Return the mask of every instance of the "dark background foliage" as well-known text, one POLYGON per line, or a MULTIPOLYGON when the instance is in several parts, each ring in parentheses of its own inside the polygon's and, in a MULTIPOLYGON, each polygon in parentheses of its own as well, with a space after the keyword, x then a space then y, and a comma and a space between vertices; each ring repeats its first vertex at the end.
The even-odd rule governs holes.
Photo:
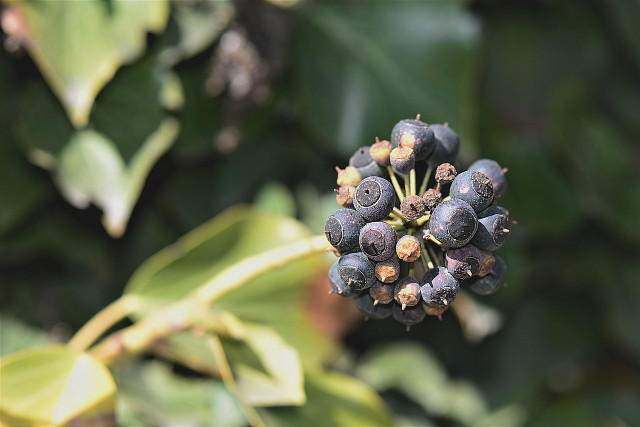
MULTIPOLYGON (((236 13, 221 37, 200 53, 173 66, 184 90, 184 108, 172 113, 182 125, 176 144, 153 167, 123 236, 113 240, 100 225, 100 209, 76 210, 61 196, 49 173, 30 163, 27 154, 31 146, 59 151, 74 130, 25 51, 3 49, 0 58, 0 163, 0 270, 3 314, 65 340, 104 305, 118 297, 131 274, 149 256, 233 204, 260 202, 267 182, 274 183, 294 212, 316 231, 320 231, 335 182, 334 165, 343 166, 356 147, 370 144, 376 135, 386 139, 395 121, 420 113, 428 123, 447 122, 461 134, 463 163, 489 156, 508 168, 509 189, 501 203, 519 223, 501 253, 508 265, 507 288, 479 301, 502 315, 501 328, 478 343, 465 339, 458 319, 449 313, 442 322, 430 318, 407 334, 394 322, 376 321, 349 323, 328 328, 355 358, 392 342, 410 340, 425 344, 444 365, 452 378, 472 381, 492 409, 516 404, 528 425, 637 425, 640 421, 640 125, 640 5, 637 1, 474 1, 466 3, 420 2, 304 2, 293 8, 243 0, 233 4, 236 13), (243 43, 243 54, 237 57, 224 50, 225 43, 243 43), (246 81, 235 79, 240 68, 246 81)), ((158 89, 152 65, 175 35, 177 23, 173 14, 166 33, 149 37, 146 55, 121 69, 97 98, 90 125, 115 140, 124 159, 130 159, 140 141, 159 125, 163 112, 156 99, 158 89)), ((397 389, 382 394, 395 412, 445 425, 458 420, 432 414, 397 389)), ((320 313, 318 322, 331 322, 320 313)), ((430 372, 414 372, 417 378, 430 372)))

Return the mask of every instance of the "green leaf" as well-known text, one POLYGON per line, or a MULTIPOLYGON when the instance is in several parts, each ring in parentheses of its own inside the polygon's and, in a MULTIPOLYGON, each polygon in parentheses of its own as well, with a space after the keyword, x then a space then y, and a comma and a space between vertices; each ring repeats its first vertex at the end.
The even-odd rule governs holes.
POLYGON ((145 50, 147 31, 158 33, 164 30, 169 15, 169 3, 165 0, 150 2, 138 2, 122 0, 114 0, 109 2, 99 1, 56 2, 30 1, 11 3, 6 12, 15 23, 8 31, 25 46, 50 86, 61 102, 74 126, 81 128, 87 124, 91 108, 97 95, 122 64, 131 62, 145 50))
POLYGON ((438 417, 445 416, 462 423, 471 424, 487 414, 484 401, 475 387, 467 382, 450 380, 444 366, 420 344, 406 342, 378 348, 368 353, 361 362, 357 371, 358 375, 379 391, 394 389, 400 391, 417 403, 423 406, 428 413, 438 417))
MULTIPOLYGON (((152 308, 179 300, 211 279, 223 270, 246 258, 272 248, 308 237, 310 233, 303 225, 292 219, 264 211, 245 207, 236 207, 228 210, 179 239, 176 243, 161 251, 149 259, 136 271, 127 285, 125 294, 137 296, 140 305, 136 315, 142 315, 152 308)), ((331 349, 328 340, 312 327, 302 301, 306 284, 316 274, 324 268, 321 255, 313 255, 275 268, 219 298, 213 305, 214 310, 232 313, 242 320, 259 323, 273 327, 286 342, 297 349, 305 366, 318 366, 331 349)), ((179 352, 180 348, 173 348, 179 352)))
POLYGON ((282 184, 277 182, 269 182, 262 187, 255 200, 255 205, 265 210, 278 214, 295 217, 296 211, 296 204, 293 196, 290 190, 282 184))
POLYGON ((242 342, 228 339, 221 340, 225 353, 235 377, 239 392, 245 402, 253 406, 264 406, 303 405, 306 400, 303 387, 304 379, 301 362, 295 349, 288 345, 273 329, 262 326, 245 324, 242 342))
POLYGON ((51 340, 44 331, 41 331, 31 327, 14 318, 4 316, 0 316, 0 326, 2 337, 0 349, 0 357, 25 349, 49 343, 51 340))
POLYGON ((292 426, 392 426, 390 415, 380 396, 364 383, 354 378, 342 374, 331 372, 308 373, 305 378, 305 392, 307 396, 307 403, 299 407, 265 408, 259 411, 267 425, 292 426))
POLYGON ((294 80, 301 120, 313 133, 328 141, 333 141, 342 154, 350 154, 359 146, 373 142, 374 137, 388 138, 390 130, 399 117, 413 117, 419 112, 428 123, 449 122, 464 137, 471 123, 475 89, 471 87, 479 29, 477 23, 469 13, 464 10, 462 2, 445 2, 372 2, 364 8, 350 2, 311 2, 302 5, 304 21, 294 38, 294 80))
POLYGON ((230 2, 226 0, 208 0, 197 2, 173 2, 172 18, 177 28, 177 37, 162 50, 159 56, 159 61, 167 67, 173 67, 181 61, 198 54, 212 44, 220 35, 232 20, 235 14, 235 10, 230 2))
POLYGON ((193 425, 206 425, 245 426, 246 422, 239 406, 220 381, 208 379, 185 378, 175 374, 167 365, 159 362, 138 362, 118 366, 114 374, 118 388, 118 396, 117 415, 118 425, 129 426, 151 425, 158 426, 193 425))
POLYGON ((169 118, 164 120, 156 131, 150 135, 131 159, 128 168, 113 143, 102 135, 92 130, 79 131, 61 152, 57 169, 56 182, 61 192, 70 203, 81 209, 87 208, 92 202, 104 211, 103 225, 114 238, 123 234, 134 206, 143 188, 145 180, 154 164, 172 145, 178 131, 178 124, 175 119, 169 118))
POLYGON ((10 418, 22 419, 34 424, 66 424, 72 419, 98 416, 114 412, 116 388, 112 376, 106 367, 86 354, 75 352, 64 346, 54 345, 19 352, 2 358, 0 365, 2 371, 0 413, 10 418))

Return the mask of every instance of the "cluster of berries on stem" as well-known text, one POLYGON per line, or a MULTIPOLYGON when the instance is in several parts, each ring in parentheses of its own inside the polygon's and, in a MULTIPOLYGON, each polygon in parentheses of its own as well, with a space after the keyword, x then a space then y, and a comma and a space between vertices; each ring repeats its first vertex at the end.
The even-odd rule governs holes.
POLYGON ((479 295, 492 294, 505 284, 506 266, 502 258, 492 253, 504 245, 512 224, 507 210, 496 204, 507 188, 506 170, 492 159, 477 160, 465 171, 458 173, 456 159, 459 149, 459 136, 446 124, 427 124, 418 117, 402 120, 392 128, 390 141, 377 139, 373 145, 359 148, 350 158, 349 167, 338 169, 336 199, 341 208, 331 214, 325 224, 325 236, 340 259, 330 268, 329 275, 332 291, 343 297, 353 298, 357 307, 369 318, 385 318, 390 316, 409 327, 422 321, 427 315, 442 316, 464 287, 479 295), (416 178, 423 175, 419 188, 416 178))

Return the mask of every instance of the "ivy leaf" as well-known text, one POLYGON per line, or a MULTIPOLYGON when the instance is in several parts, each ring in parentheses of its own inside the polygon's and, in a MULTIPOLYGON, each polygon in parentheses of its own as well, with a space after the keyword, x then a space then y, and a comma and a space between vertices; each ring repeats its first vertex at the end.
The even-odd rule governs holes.
POLYGON ((147 32, 160 33, 165 29, 169 14, 169 1, 140 2, 121 0, 111 1, 26 2, 12 2, 4 12, 4 29, 25 46, 51 88, 60 100, 75 127, 82 128, 88 123, 90 111, 96 97, 105 84, 111 79, 122 64, 130 63, 145 50, 147 32))
POLYGON ((98 417, 114 413, 116 387, 110 372, 105 366, 86 354, 76 352, 64 346, 53 345, 18 352, 2 358, 0 365, 2 376, 0 387, 2 398, 0 402, 0 413, 4 421, 22 425, 53 425, 67 424, 72 420, 98 417))

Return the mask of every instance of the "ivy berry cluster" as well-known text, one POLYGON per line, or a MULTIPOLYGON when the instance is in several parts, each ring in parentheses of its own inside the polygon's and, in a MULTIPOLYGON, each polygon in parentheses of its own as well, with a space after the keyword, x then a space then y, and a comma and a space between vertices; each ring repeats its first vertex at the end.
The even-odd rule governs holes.
POLYGON ((480 295, 492 294, 505 284, 506 266, 502 258, 492 253, 504 245, 513 222, 509 220, 508 211, 496 204, 507 188, 506 171, 496 161, 488 159, 477 160, 466 171, 458 173, 456 159, 459 149, 459 136, 446 124, 428 125, 418 117, 401 120, 392 129, 390 141, 377 139, 373 145, 359 148, 351 157, 346 168, 338 169, 336 200, 342 207, 331 214, 325 224, 325 236, 339 257, 328 272, 332 291, 343 297, 353 298, 356 305, 368 318, 385 318, 390 316, 409 327, 422 321, 427 315, 442 316, 464 287, 480 295), (418 172, 425 174, 418 189, 416 176, 418 172))

